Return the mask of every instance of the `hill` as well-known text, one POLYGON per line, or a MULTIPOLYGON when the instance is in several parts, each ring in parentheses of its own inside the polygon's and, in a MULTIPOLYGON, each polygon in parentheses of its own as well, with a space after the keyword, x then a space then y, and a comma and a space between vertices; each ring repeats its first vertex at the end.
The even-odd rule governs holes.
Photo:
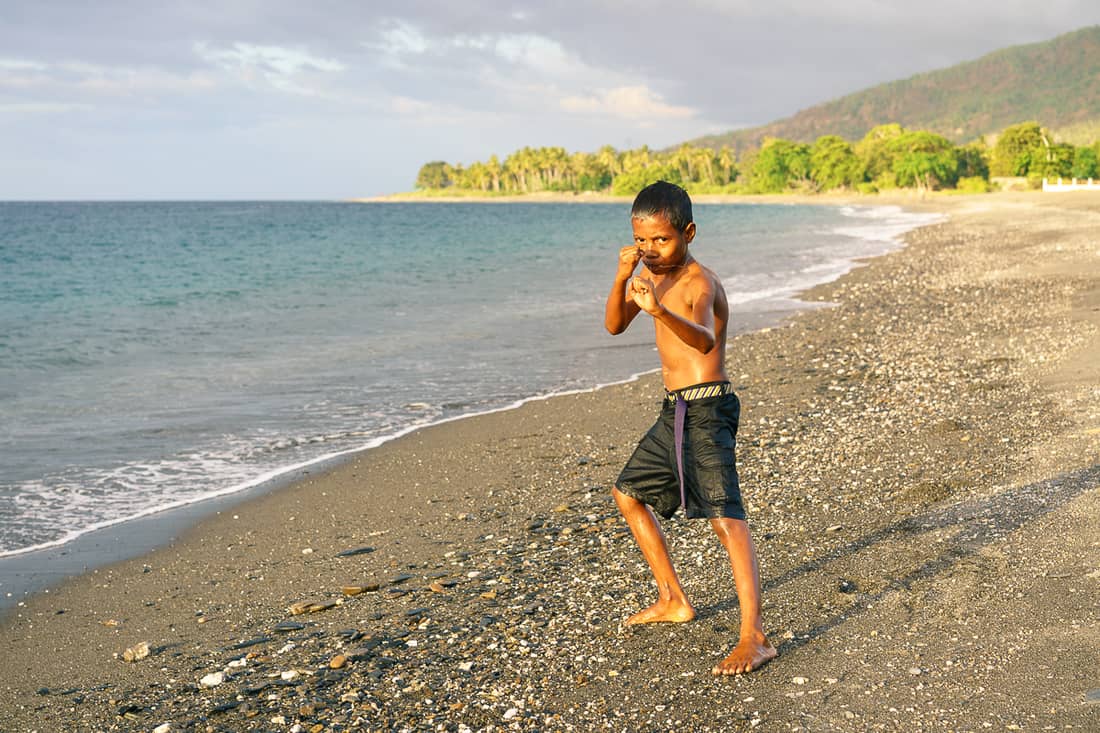
POLYGON ((694 139, 689 144, 717 148, 727 145, 738 151, 758 146, 766 136, 810 143, 826 133, 857 141, 876 125, 896 121, 905 127, 934 131, 959 144, 1025 120, 1036 120, 1057 132, 1060 128, 1079 129, 1100 120, 1100 26, 1091 26, 1043 42, 1006 48, 969 62, 873 87, 802 111, 790 117, 762 126, 694 139))

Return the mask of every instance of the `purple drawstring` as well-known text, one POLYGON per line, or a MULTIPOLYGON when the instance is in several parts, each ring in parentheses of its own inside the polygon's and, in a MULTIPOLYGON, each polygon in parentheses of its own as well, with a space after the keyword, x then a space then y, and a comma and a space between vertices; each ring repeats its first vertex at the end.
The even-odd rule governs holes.
POLYGON ((683 462, 683 443, 684 425, 687 408, 687 404, 681 394, 676 393, 675 410, 674 435, 676 458, 679 477, 681 497, 681 504, 686 514, 686 495, 684 479, 683 462))

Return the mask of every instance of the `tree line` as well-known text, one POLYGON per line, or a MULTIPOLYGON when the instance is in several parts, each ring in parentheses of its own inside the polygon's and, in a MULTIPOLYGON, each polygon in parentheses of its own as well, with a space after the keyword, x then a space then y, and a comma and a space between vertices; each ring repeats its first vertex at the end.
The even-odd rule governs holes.
POLYGON ((521 148, 501 160, 497 156, 465 166, 436 160, 422 165, 415 186, 425 192, 504 194, 593 191, 629 196, 658 179, 678 183, 694 193, 779 193, 787 191, 814 192, 843 189, 868 193, 900 187, 922 190, 956 189, 975 192, 991 190, 990 177, 1024 177, 1035 188, 1043 179, 1100 178, 1100 140, 1084 147, 1055 141, 1052 134, 1037 122, 1025 122, 1004 128, 990 144, 985 138, 958 146, 938 134, 921 130, 908 130, 896 123, 877 126, 855 143, 834 135, 821 136, 812 144, 772 138, 738 156, 727 147, 716 149, 685 144, 666 151, 651 151, 647 146, 622 152, 606 145, 594 153, 570 153, 560 147, 521 148))

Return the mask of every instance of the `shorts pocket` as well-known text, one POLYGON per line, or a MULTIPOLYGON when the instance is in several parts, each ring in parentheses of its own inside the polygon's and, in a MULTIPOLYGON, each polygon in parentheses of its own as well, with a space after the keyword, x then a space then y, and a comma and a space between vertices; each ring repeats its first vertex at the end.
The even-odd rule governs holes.
POLYGON ((727 428, 721 430, 714 434, 701 436, 692 441, 690 448, 696 465, 702 468, 720 468, 735 465, 735 441, 732 431, 727 428))

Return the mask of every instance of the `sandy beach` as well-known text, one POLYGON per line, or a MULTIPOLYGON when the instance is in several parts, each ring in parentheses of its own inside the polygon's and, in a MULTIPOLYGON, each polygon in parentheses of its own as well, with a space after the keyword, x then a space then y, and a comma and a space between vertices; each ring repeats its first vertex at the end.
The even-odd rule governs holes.
POLYGON ((0 631, 0 731, 680 730, 687 731, 1100 730, 1100 195, 1029 193, 865 201, 945 212, 949 220, 908 234, 908 246, 804 294, 818 304, 774 329, 736 336, 728 346, 730 376, 744 404, 737 460, 761 564, 765 627, 781 656, 752 675, 715 679, 708 671, 735 643, 739 612, 725 555, 705 522, 665 522, 674 559, 700 616, 690 624, 623 628, 620 620, 652 601, 653 582, 608 493, 618 471, 652 420, 662 393, 657 374, 593 392, 530 402, 519 408, 425 428, 208 517, 160 550, 76 577, 7 611, 0 631))

